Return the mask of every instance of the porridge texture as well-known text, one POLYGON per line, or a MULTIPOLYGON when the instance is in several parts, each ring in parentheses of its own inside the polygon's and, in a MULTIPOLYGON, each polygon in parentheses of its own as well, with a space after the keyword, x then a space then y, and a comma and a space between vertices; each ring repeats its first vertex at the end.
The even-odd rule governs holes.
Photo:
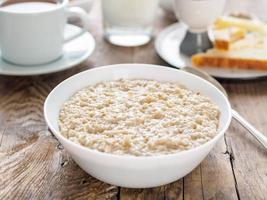
POLYGON ((212 103, 208 98, 198 93, 189 90, 175 83, 164 82, 160 82, 149 80, 117 80, 119 81, 104 82, 88 87, 74 94, 62 107, 60 111, 59 122, 61 134, 68 139, 83 146, 103 152, 121 155, 148 156, 174 153, 196 147, 212 139, 217 133, 220 113, 217 106, 212 103))

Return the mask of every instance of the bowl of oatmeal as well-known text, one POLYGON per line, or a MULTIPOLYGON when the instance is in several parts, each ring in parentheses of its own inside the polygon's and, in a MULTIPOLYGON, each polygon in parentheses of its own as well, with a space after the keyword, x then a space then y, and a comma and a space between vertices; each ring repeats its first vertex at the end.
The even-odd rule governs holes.
POLYGON ((64 81, 54 88, 45 101, 44 110, 45 119, 50 129, 78 165, 88 173, 102 181, 119 186, 135 188, 144 188, 158 186, 172 182, 184 176, 194 169, 205 157, 223 136, 231 121, 230 105, 226 97, 216 88, 205 80, 185 72, 161 66, 142 64, 119 64, 91 69, 73 76, 64 81))

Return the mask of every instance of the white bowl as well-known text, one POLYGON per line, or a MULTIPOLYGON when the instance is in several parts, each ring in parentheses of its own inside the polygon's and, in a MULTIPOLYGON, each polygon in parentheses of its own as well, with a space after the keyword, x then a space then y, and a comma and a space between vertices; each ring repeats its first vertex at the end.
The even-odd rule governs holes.
POLYGON ((145 188, 158 186, 172 182, 181 178, 193 170, 207 155, 219 140, 222 138, 230 123, 231 119, 230 105, 226 97, 216 88, 208 82, 198 77, 180 70, 161 66, 142 64, 120 64, 102 67, 85 71, 75 75, 67 79, 54 88, 48 96, 44 105, 44 113, 45 119, 50 129, 62 144, 67 151, 82 169, 96 178, 105 182, 115 185, 133 188, 145 188), (77 91, 89 85, 104 81, 116 80, 121 78, 128 79, 150 79, 160 81, 176 82, 181 84, 194 91, 198 91, 207 96, 219 107, 221 114, 219 128, 219 133, 210 141, 198 147, 189 150, 167 155, 145 157, 123 156, 104 153, 81 146, 70 141, 65 138, 59 133, 58 120, 59 112, 62 104, 72 96, 77 91))

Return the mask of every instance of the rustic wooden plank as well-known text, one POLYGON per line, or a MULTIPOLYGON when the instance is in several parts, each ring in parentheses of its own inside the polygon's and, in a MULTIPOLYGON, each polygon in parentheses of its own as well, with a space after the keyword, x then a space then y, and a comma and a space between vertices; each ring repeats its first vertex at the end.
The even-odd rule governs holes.
POLYGON ((184 199, 218 199, 237 199, 237 196, 235 186, 235 181, 232 172, 229 155, 226 152, 226 145, 224 140, 221 140, 212 151, 201 164, 199 167, 198 167, 191 173, 184 178, 184 199))
POLYGON ((189 200, 199 199, 199 200, 203 199, 203 188, 204 190, 202 183, 201 164, 199 166, 184 178, 184 199, 189 200))
POLYGON ((227 200, 234 199, 238 199, 235 186, 235 181, 233 175, 232 167, 230 161, 230 157, 227 151, 226 145, 224 140, 221 140, 214 149, 207 157, 201 165, 201 175, 202 179, 203 195, 204 199, 223 199, 227 200))
POLYGON ((135 189, 121 188, 120 191, 120 199, 123 200, 133 200, 131 199, 140 200, 145 200, 149 199, 158 200, 164 200, 164 186, 161 187, 145 189, 135 189))
MULTIPOLYGON (((227 139, 228 151, 230 155, 233 168, 237 184, 237 187, 240 199, 267 199, 267 153, 265 149, 244 129, 236 122, 233 123, 227 135, 227 139)), ((225 85, 230 93, 230 97, 233 107, 237 110, 249 121, 266 135, 267 129, 266 123, 267 115, 266 113, 267 109, 267 79, 255 81, 237 83, 234 85, 230 83, 225 84, 225 85)))
POLYGON ((184 199, 184 178, 181 179, 173 183, 166 185, 164 189, 165 190, 164 192, 165 200, 180 200, 184 199))
POLYGON ((173 183, 163 186, 154 188, 144 189, 135 189, 121 188, 120 191, 120 199, 123 200, 130 200, 134 199, 139 200, 145 200, 149 199, 158 200, 182 200, 183 198, 183 179, 181 179, 173 183))

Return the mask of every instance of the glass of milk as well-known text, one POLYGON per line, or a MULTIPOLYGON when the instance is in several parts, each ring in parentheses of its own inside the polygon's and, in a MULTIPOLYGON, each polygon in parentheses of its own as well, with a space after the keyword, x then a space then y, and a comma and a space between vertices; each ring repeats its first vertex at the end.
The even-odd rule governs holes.
POLYGON ((158 5, 158 0, 102 0, 102 7, 104 30, 105 38, 110 42, 115 45, 124 46, 136 46, 143 45, 149 42, 152 36, 152 31, 153 23, 157 9, 158 5))

